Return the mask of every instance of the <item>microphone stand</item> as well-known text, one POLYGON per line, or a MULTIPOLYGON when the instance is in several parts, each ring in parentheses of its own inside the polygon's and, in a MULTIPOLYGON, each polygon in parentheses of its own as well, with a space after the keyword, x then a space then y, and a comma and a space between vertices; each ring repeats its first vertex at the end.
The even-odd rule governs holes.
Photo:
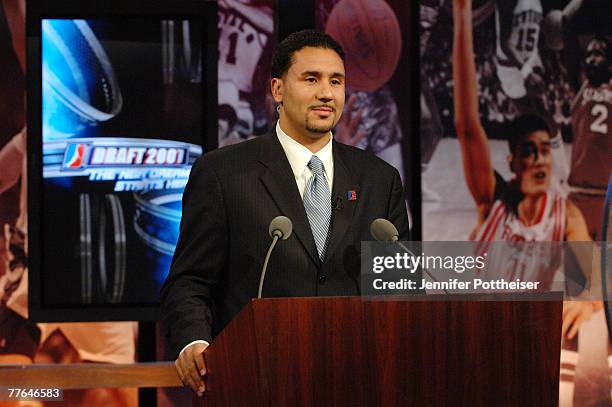
POLYGON ((270 246, 264 261, 262 272, 260 278, 257 298, 260 299, 261 297, 265 276, 269 259, 274 248, 279 239, 283 234, 279 231, 274 231, 273 240, 270 246))
MULTIPOLYGON (((417 256, 400 241, 398 240, 398 236, 392 236, 392 241, 398 244, 404 251, 413 256, 415 257, 417 256)), ((422 267, 422 270, 435 282, 441 282, 437 279, 436 279, 426 267, 422 267)), ((442 288, 442 289, 445 293, 446 294, 450 294, 446 289, 442 288)))

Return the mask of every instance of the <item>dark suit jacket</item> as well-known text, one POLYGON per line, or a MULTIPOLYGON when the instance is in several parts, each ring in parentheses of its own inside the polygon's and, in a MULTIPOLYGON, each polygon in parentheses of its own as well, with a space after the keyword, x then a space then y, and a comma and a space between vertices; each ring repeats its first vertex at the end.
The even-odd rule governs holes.
POLYGON ((403 188, 397 170, 371 153, 333 141, 334 170, 332 200, 337 204, 332 212, 331 235, 324 262, 319 259, 310 227, 291 167, 274 131, 268 135, 213 151, 199 158, 193 166, 184 194, 180 235, 169 275, 161 291, 163 315, 168 331, 169 344, 175 356, 188 343, 197 339, 211 340, 257 293, 261 268, 271 240, 268 233, 269 222, 278 215, 288 216, 293 221, 293 233, 286 241, 279 241, 270 259, 262 297, 282 297, 359 295, 360 241, 373 240, 369 231, 370 223, 378 217, 388 219, 397 227, 403 240, 408 238, 408 220, 403 188), (356 200, 347 200, 347 191, 356 190, 356 200))

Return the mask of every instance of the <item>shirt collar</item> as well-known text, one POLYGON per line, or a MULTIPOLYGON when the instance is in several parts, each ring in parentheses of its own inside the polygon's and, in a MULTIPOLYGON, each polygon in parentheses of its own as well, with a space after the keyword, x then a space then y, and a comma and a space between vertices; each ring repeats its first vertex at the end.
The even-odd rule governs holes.
POLYGON ((298 178, 303 175, 312 156, 315 155, 321 160, 324 166, 328 180, 330 176, 333 168, 332 141, 333 136, 329 138, 329 142, 320 150, 314 154, 307 148, 292 138, 283 131, 280 126, 280 124, 277 120, 276 129, 276 134, 287 157, 295 177, 298 178))

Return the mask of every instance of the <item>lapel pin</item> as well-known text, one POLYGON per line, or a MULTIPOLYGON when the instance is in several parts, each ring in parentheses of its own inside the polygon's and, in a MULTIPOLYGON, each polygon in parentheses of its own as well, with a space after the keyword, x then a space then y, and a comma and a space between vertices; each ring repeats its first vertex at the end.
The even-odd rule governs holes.
POLYGON ((347 200, 350 201, 355 201, 357 199, 356 192, 355 190, 351 190, 347 191, 347 200))

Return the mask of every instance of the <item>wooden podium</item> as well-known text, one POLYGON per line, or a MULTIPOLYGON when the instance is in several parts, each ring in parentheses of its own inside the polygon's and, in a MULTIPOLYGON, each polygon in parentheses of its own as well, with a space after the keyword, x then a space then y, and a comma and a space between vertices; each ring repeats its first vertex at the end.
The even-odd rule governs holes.
POLYGON ((208 368, 207 391, 205 398, 195 398, 194 406, 439 406, 457 405, 470 406, 512 405, 519 406, 557 406, 558 400, 559 355, 562 305, 560 301, 456 301, 427 301, 353 297, 293 298, 252 300, 220 334, 204 352, 208 368))

